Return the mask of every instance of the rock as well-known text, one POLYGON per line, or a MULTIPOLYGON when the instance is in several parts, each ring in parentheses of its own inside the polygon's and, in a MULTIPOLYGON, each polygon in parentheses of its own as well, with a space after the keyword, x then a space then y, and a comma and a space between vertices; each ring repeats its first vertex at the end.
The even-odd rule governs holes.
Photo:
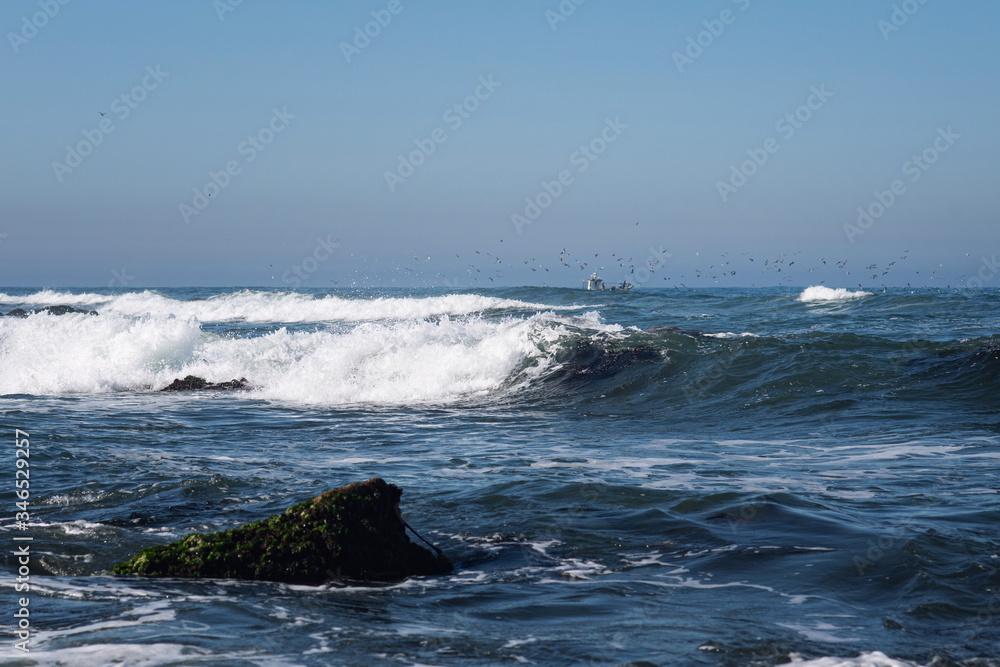
POLYGON ((246 378, 234 379, 228 382, 214 383, 207 382, 205 379, 192 375, 188 375, 183 379, 176 379, 169 385, 159 391, 183 391, 206 390, 247 390, 250 388, 246 378))
POLYGON ((398 505, 402 490, 378 477, 328 491, 308 501, 289 508, 283 513, 238 528, 210 534, 192 534, 177 542, 145 549, 131 559, 114 567, 111 573, 163 577, 208 578, 229 578, 318 585, 333 580, 391 581, 417 575, 443 574, 452 571, 451 562, 441 553, 437 556, 408 539, 398 505))
POLYGON ((61 305, 56 305, 52 306, 47 306, 43 308, 34 310, 33 312, 46 312, 53 315, 62 315, 72 313, 77 313, 93 315, 98 315, 97 311, 90 311, 82 309, 78 309, 71 306, 61 305))
POLYGON ((56 305, 40 308, 36 308, 29 311, 19 308, 14 309, 8 312, 5 316, 25 318, 31 314, 35 314, 45 312, 54 315, 63 315, 71 313, 77 313, 93 315, 98 315, 97 311, 90 311, 82 309, 78 309, 71 306, 63 305, 56 305))

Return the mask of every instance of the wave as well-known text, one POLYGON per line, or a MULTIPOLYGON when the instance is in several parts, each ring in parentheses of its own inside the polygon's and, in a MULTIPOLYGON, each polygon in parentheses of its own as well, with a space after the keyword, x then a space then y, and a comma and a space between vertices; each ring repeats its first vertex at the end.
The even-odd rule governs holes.
POLYGON ((12 295, 0 292, 0 304, 8 304, 22 306, 70 305, 74 306, 103 304, 113 300, 112 296, 93 293, 86 293, 76 294, 51 290, 42 290, 29 295, 12 295))
POLYGON ((732 332, 721 332, 717 333, 702 333, 703 336, 713 338, 723 339, 754 338, 759 337, 759 335, 748 332, 739 333, 739 334, 732 332))
POLYGON ((20 297, 0 293, 0 303, 37 306, 64 304, 93 306, 98 312, 137 316, 148 315, 162 317, 194 318, 202 322, 270 322, 293 323, 316 322, 356 322, 386 320, 407 320, 502 311, 547 310, 578 310, 585 306, 556 306, 474 294, 457 294, 418 298, 347 298, 339 296, 245 290, 217 295, 204 299, 178 300, 151 291, 131 292, 119 295, 77 294, 46 290, 20 297))
MULTIPOLYGON (((962 400, 956 410, 983 412, 995 405, 992 396, 1000 385, 1000 342, 992 336, 945 341, 906 340, 886 329, 879 334, 803 329, 787 334, 749 333, 726 322, 714 334, 655 324, 644 330, 605 323, 597 311, 567 312, 520 300, 471 294, 406 298, 384 297, 369 299, 243 290, 203 299, 176 300, 150 291, 109 296, 97 315, 37 313, 25 318, 0 318, 0 394, 49 395, 155 391, 189 374, 217 383, 246 377, 253 398, 312 405, 418 405, 507 402, 602 405, 660 411, 679 420, 711 419, 731 410, 773 410, 790 418, 851 406, 903 405, 962 400)), ((22 299, 52 298, 65 301, 65 294, 40 292, 22 299)))
POLYGON ((843 301, 866 297, 873 293, 862 291, 853 291, 843 288, 839 288, 835 289, 823 286, 809 286, 799 294, 797 301, 808 303, 820 302, 843 301))
POLYGON ((197 321, 172 318, 133 318, 71 314, 59 316, 36 314, 24 319, 0 318, 0 365, 4 370, 0 377, 0 394, 98 393, 110 391, 144 388, 153 385, 168 369, 181 367, 196 354, 203 342, 203 333, 197 321))
MULTIPOLYGON (((791 662, 787 663, 792 667, 918 667, 915 663, 902 661, 891 658, 879 651, 860 654, 856 658, 826 657, 811 659, 804 659, 795 653, 791 655, 791 662)), ((812 633, 818 640, 829 639, 823 633, 818 631, 811 633, 803 631, 801 632, 808 637, 812 633)))
POLYGON ((96 317, 74 313, 58 317, 41 314, 22 319, 0 318, 0 395, 121 392, 160 390, 174 378, 194 375, 215 380, 248 377, 255 397, 306 404, 387 404, 440 403, 485 396, 502 388, 514 390, 555 363, 560 350, 580 328, 609 335, 623 331, 619 325, 603 325, 594 312, 569 317, 550 312, 523 317, 506 316, 490 319, 478 316, 363 322, 349 328, 293 331, 284 326, 246 337, 204 331, 198 319, 162 315, 133 317, 111 311, 96 317))

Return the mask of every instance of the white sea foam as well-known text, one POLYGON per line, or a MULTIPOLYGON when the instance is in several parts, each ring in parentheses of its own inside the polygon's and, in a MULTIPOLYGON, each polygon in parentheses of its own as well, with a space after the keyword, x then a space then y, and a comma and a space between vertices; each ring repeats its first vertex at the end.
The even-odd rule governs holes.
POLYGON ((918 667, 913 663, 900 661, 890 658, 880 651, 868 652, 852 658, 826 657, 808 660, 803 660, 800 655, 792 653, 790 665, 794 667, 918 667))
POLYGON ((176 378, 192 374, 214 382, 247 377, 256 398, 322 405, 367 404, 388 405, 442 403, 487 395, 503 387, 513 392, 547 371, 567 334, 581 329, 615 338, 627 335, 621 326, 604 324, 597 312, 560 313, 545 305, 471 294, 430 297, 366 299, 243 290, 200 300, 176 300, 148 290, 112 296, 45 291, 22 297, 0 296, 24 305, 70 303, 95 307, 100 315, 36 313, 26 318, 0 318, 0 395, 129 392, 160 389, 176 378), (275 324, 316 323, 308 332, 282 328, 264 333, 220 335, 206 330, 205 323, 225 321, 266 322, 275 324))
MULTIPOLYGON (((454 294, 423 298, 413 297, 350 298, 334 295, 318 295, 284 292, 241 290, 196 300, 177 300, 152 291, 130 292, 118 295, 80 294, 45 290, 21 297, 0 293, 0 303, 24 306, 65 305, 90 306, 102 313, 115 313, 133 316, 174 317, 183 319, 194 318, 201 322, 225 322, 232 321, 289 323, 312 322, 354 322, 388 320, 423 319, 444 316, 458 316, 494 311, 533 310, 552 310, 549 305, 471 294, 454 294)), ((586 306, 568 306, 557 309, 570 311, 582 309, 586 306)))
MULTIPOLYGON (((144 292, 145 314, 127 313, 120 298, 98 316, 37 314, 26 318, 0 318, 0 394, 94 393, 155 390, 189 374, 217 382, 245 376, 253 387, 252 397, 300 403, 328 405, 442 403, 491 394, 506 385, 515 389, 550 368, 560 341, 575 328, 620 335, 621 327, 603 324, 595 312, 569 316, 551 312, 485 318, 474 315, 453 318, 420 298, 411 309, 417 316, 401 320, 380 319, 310 331, 294 331, 284 328, 251 337, 224 336, 202 330, 200 318, 178 311, 177 302, 144 292), (148 305, 162 299, 165 308, 150 315, 148 305), (438 314, 433 320, 421 317, 431 312, 438 314)), ((500 300, 482 298, 477 307, 500 300)), ((358 319, 357 308, 348 316, 358 319)), ((281 318, 272 311, 267 317, 281 318)))
POLYGON ((732 332, 721 332, 719 333, 710 333, 702 334, 706 337, 718 338, 723 339, 746 338, 752 337, 755 338, 760 337, 756 334, 747 332, 739 333, 739 334, 732 332))
POLYGON ((7 656, 0 652, 0 657, 7 657, 21 661, 30 660, 21 664, 73 665, 77 667, 103 667, 114 664, 126 664, 138 667, 154 667, 187 663, 191 664, 196 661, 208 660, 210 653, 206 650, 185 645, 159 642, 144 644, 122 643, 97 643, 51 649, 37 648, 33 642, 31 646, 30 658, 25 658, 23 653, 8 652, 7 656))
POLYGON ((113 296, 91 293, 75 294, 50 290, 43 290, 29 295, 19 296, 0 293, 0 303, 5 304, 28 305, 32 306, 65 305, 77 306, 102 304, 113 300, 113 296))
MULTIPOLYGON (((324 333, 289 333, 283 330, 258 339, 241 340, 237 346, 228 341, 217 346, 218 360, 209 362, 212 367, 243 357, 243 366, 261 388, 255 393, 264 398, 310 404, 339 404, 360 403, 393 404, 448 402, 459 398, 485 395, 499 387, 528 357, 540 355, 530 339, 531 323, 523 320, 488 322, 483 320, 457 321, 445 318, 438 322, 414 321, 397 324, 366 323, 344 334, 324 333)), ((195 367, 194 374, 203 375, 207 373, 195 367)))
POLYGON ((0 377, 0 394, 96 393, 118 390, 148 388, 170 372, 170 368, 180 368, 195 356, 204 341, 198 322, 173 318, 127 318, 107 315, 97 317, 79 314, 56 316, 40 314, 23 319, 0 318, 0 366, 5 370, 0 377))
POLYGON ((798 297, 797 301, 809 303, 824 302, 843 301, 866 297, 872 294, 861 290, 855 291, 851 291, 844 288, 839 288, 835 289, 824 286, 809 286, 798 297))

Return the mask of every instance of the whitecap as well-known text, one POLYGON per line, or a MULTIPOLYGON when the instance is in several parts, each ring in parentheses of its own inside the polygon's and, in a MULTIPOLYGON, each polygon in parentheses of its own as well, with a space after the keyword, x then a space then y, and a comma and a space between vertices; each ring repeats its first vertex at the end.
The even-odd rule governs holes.
POLYGON ((822 302, 845 301, 869 296, 873 294, 862 290, 855 291, 851 291, 845 288, 839 288, 835 289, 824 286, 809 286, 796 299, 801 302, 811 303, 822 302))

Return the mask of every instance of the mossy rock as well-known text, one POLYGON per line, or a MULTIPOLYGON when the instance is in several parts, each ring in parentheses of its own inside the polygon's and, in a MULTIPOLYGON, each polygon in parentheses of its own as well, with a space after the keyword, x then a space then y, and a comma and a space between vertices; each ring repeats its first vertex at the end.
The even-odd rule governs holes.
POLYGON ((441 574, 451 571, 452 565, 443 554, 436 556, 426 549, 410 542, 397 506, 403 491, 379 478, 331 490, 278 514, 238 528, 209 534, 194 533, 177 542, 148 548, 112 569, 112 574, 134 574, 153 577, 218 578, 273 581, 302 584, 319 584, 335 580, 392 581, 410 576, 441 574))

